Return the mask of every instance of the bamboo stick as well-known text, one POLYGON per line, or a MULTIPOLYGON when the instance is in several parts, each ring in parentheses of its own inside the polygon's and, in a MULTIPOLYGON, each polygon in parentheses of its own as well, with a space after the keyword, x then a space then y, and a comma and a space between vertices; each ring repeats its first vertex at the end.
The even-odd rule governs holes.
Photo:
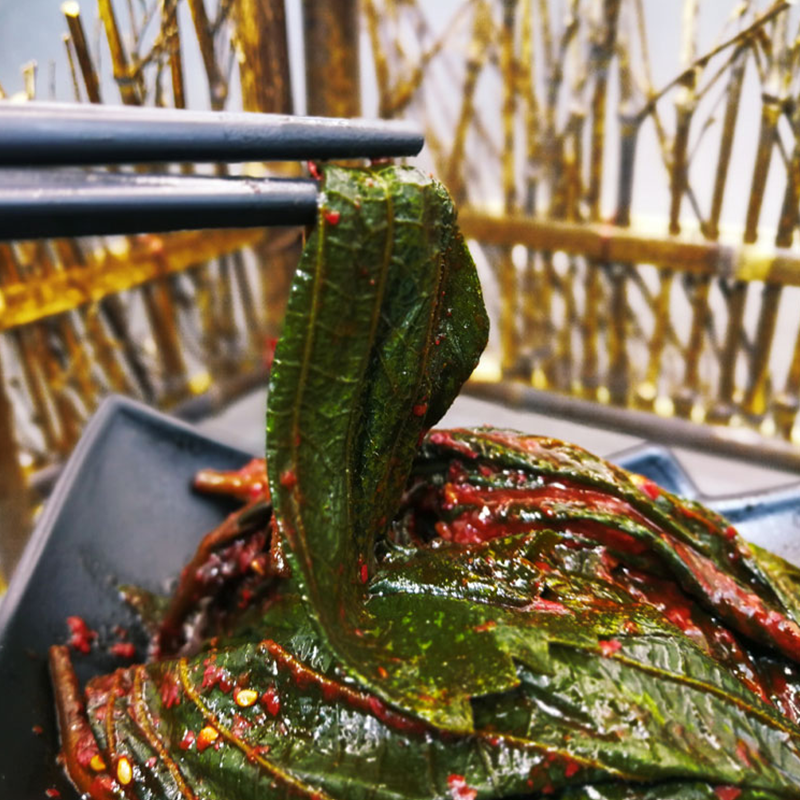
POLYGON ((0 331, 46 319, 54 315, 64 313, 100 299, 144 285, 160 276, 178 273, 192 266, 256 242, 262 234, 258 229, 241 231, 235 230, 182 232, 159 238, 159 243, 150 249, 141 246, 120 251, 102 250, 88 254, 86 266, 76 270, 57 272, 43 280, 6 284, 1 287, 4 309, 0 315, 0 331))
POLYGON ((13 409, 5 389, 2 361, 0 359, 0 576, 9 579, 19 559, 27 539, 29 524, 27 493, 24 476, 21 468, 18 449, 14 431, 13 409))
POLYGON ((212 32, 205 6, 204 0, 187 0, 190 10, 208 82, 210 101, 212 110, 220 110, 224 107, 228 92, 227 83, 217 63, 212 32))
MULTIPOLYGON (((800 203, 800 138, 796 135, 800 128, 800 104, 796 104, 792 121, 795 134, 795 144, 791 160, 787 170, 787 183, 776 238, 776 246, 781 247, 791 247, 796 225, 798 203, 800 203)), ((772 404, 773 412, 779 434, 786 438, 790 438, 800 404, 800 329, 797 335, 787 376, 783 389, 774 399, 772 404)), ((764 364, 756 375, 754 385, 763 385, 766 379, 765 370, 769 364, 764 364)))
POLYGON ((130 105, 139 105, 142 101, 142 87, 130 68, 128 59, 117 23, 112 0, 98 0, 98 6, 99 14, 104 26, 111 56, 114 77, 119 89, 123 103, 130 105))
POLYGON ((706 227, 706 237, 714 241, 719 237, 719 223, 732 152, 745 69, 747 62, 747 50, 741 49, 733 61, 727 92, 726 104, 722 127, 722 132, 716 167, 710 215, 706 227))
POLYGON ((453 137, 453 144, 444 175, 444 179, 457 204, 466 200, 466 182, 464 172, 464 155, 469 127, 474 117, 475 108, 474 103, 478 80, 486 64, 493 28, 490 5, 482 1, 476 5, 472 34, 461 92, 461 106, 453 137))
POLYGON ((800 255, 793 250, 770 248, 754 245, 729 245, 687 237, 662 237, 609 224, 583 224, 522 215, 496 216, 467 207, 459 213, 459 222, 466 237, 488 244, 522 244, 537 250, 561 251, 606 262, 643 263, 690 274, 732 278, 741 281, 772 281, 788 285, 800 286, 800 255))
POLYGON ((602 0, 602 26, 597 27, 593 35, 593 60, 591 71, 594 77, 594 90, 591 103, 590 163, 589 184, 587 199, 590 209, 590 215, 593 220, 599 219, 603 168, 606 106, 609 67, 614 51, 621 0, 602 0))
MULTIPOLYGON (((524 214, 532 216, 536 213, 538 185, 540 177, 539 132, 539 102, 536 90, 534 48, 533 13, 533 0, 522 0, 520 43, 520 60, 517 66, 517 80, 524 109, 525 137, 525 191, 524 214)), ((526 251, 525 263, 521 280, 521 299, 522 309, 521 332, 521 345, 529 363, 535 350, 535 343, 540 339, 539 332, 542 328, 542 311, 539 301, 539 280, 535 253, 529 247, 526 251)))
POLYGON ((98 78, 91 59, 80 14, 79 4, 73 0, 68 0, 61 5, 61 10, 65 17, 68 25, 72 44, 73 45, 89 102, 94 103, 101 103, 101 98, 98 78))
MULTIPOLYGON (((759 317, 756 328, 753 350, 749 355, 748 378, 742 405, 744 412, 754 418, 762 418, 768 407, 771 389, 770 374, 770 359, 782 290, 782 285, 775 283, 766 283, 762 291, 759 317)), ((791 162, 787 167, 787 182, 775 243, 780 248, 791 247, 797 211, 798 195, 794 172, 791 162)), ((777 52, 776 57, 780 89, 776 100, 781 108, 785 106, 792 74, 786 35, 788 26, 788 15, 783 15, 780 26, 776 23, 777 52)), ((800 145, 796 140, 792 162, 800 162, 800 145)), ((800 112, 795 112, 795 118, 800 120, 800 112)), ((777 140, 777 124, 774 134, 777 140)))
MULTIPOLYGON (((517 5, 517 0, 503 0, 503 18, 500 32, 501 72, 503 79, 502 125, 504 141, 502 163, 502 177, 505 214, 512 214, 516 209, 516 181, 514 132, 517 100, 515 73, 514 40, 517 5)), ((502 358, 502 367, 504 374, 513 374, 519 369, 518 302, 518 292, 516 271, 509 246, 501 250, 497 267, 501 301, 500 320, 500 334, 502 358)))
POLYGON ((73 90, 73 96, 76 103, 82 102, 82 96, 79 83, 73 45, 72 40, 69 34, 62 34, 62 41, 65 47, 73 90))
MULTIPOLYGON (((119 362, 119 344, 111 340, 106 331, 102 320, 105 315, 103 311, 102 303, 107 301, 106 297, 101 303, 89 305, 80 309, 80 316, 86 328, 88 339, 97 357, 97 361, 113 391, 125 394, 135 394, 135 389, 119 362)), ((85 264, 84 256, 78 244, 74 240, 56 239, 52 243, 60 262, 62 271, 81 269, 85 264)))
POLYGON ((236 45, 243 68, 240 69, 243 106, 244 110, 281 113, 292 113, 293 105, 291 90, 285 8, 283 0, 236 0, 234 7, 234 16, 236 23, 236 45))
MULTIPOLYGON (((690 128, 696 104, 696 89, 697 72, 693 71, 690 78, 681 86, 676 102, 676 131, 673 144, 672 165, 670 177, 670 189, 671 197, 669 217, 669 232, 674 235, 680 233, 680 213, 681 203, 688 185, 688 147, 690 128)), ((699 0, 685 0, 683 14, 683 39, 681 51, 681 68, 685 71, 695 58, 696 42, 696 27, 699 8, 699 0)))
MULTIPOLYGON (((303 26, 305 50, 307 113, 320 116, 355 117, 360 116, 360 86, 358 26, 358 6, 356 0, 303 0, 303 26)), ((382 100, 388 100, 388 86, 387 82, 382 100)), ((369 11, 370 0, 365 0, 365 13, 369 11)), ((387 111, 384 106, 381 110, 382 117, 387 111)))
MULTIPOLYGON (((46 386, 31 336, 31 329, 15 328, 9 332, 9 337, 15 348, 19 364, 22 368, 25 386, 32 403, 34 419, 41 431, 47 448, 55 453, 59 445, 58 433, 48 400, 46 386)), ((18 264, 10 245, 0 243, 0 292, 4 285, 20 282, 21 278, 18 264)), ((5 304, 0 302, 0 307, 5 304)))
MULTIPOLYGON (((680 89, 676 102, 676 131, 673 142, 670 177, 670 188, 671 196, 669 218, 669 232, 673 235, 679 234, 681 229, 680 220, 681 203, 688 186, 688 149, 690 129, 696 106, 696 86, 697 72, 680 89)), ((659 273, 660 287, 653 307, 654 317, 653 333, 648 344, 649 355, 644 382, 637 390, 638 405, 645 408, 653 408, 659 389, 658 385, 670 316, 670 303, 673 281, 673 271, 662 269, 659 273)), ((696 57, 696 30, 699 0, 685 0, 683 12, 681 68, 685 69, 696 57)))
MULTIPOLYGON (((747 51, 742 48, 732 61, 730 78, 726 92, 726 104, 722 126, 722 134, 718 153, 709 219, 703 227, 704 236, 711 241, 717 241, 719 237, 719 223, 728 175, 735 133, 746 62, 747 51)), ((689 418, 699 395, 699 365, 703 348, 704 332, 710 316, 709 300, 710 275, 692 276, 692 318, 684 362, 684 374, 681 387, 673 396, 675 411, 681 416, 689 418)))
MULTIPOLYGON (((758 235, 758 224, 772 156, 781 106, 784 60, 786 56, 787 14, 780 14, 775 21, 775 50, 763 96, 761 122, 743 238, 746 244, 754 244, 758 235)), ((747 285, 737 281, 731 288, 728 298, 728 320, 721 362, 721 369, 716 402, 709 414, 709 422, 727 422, 733 413, 733 395, 735 388, 735 376, 747 295, 747 285)), ((774 327, 777 305, 774 293, 768 293, 766 306, 759 325, 762 345, 768 345, 774 327)), ((750 396, 750 407, 755 409, 757 391, 750 396)), ((753 372, 753 361, 749 370, 752 377, 757 377, 753 372)))

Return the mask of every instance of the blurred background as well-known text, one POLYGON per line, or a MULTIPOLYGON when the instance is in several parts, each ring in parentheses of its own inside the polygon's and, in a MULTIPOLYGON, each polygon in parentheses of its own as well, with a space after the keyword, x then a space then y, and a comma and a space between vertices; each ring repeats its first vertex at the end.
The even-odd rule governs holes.
MULTIPOLYGON (((751 489, 760 480, 753 468, 800 469, 800 313, 800 255, 795 242, 800 194, 800 10, 781 0, 165 0, 0 1, 0 95, 17 103, 40 100, 413 119, 426 131, 426 147, 415 163, 444 181, 459 204, 461 221, 480 271, 493 325, 492 339, 468 392, 448 422, 501 422, 572 438, 603 453, 641 437, 748 460, 741 486, 751 489)), ((104 395, 120 392, 181 416, 258 454, 263 450, 264 395, 271 352, 279 334, 286 291, 302 245, 303 230, 275 228, 0 243, 0 576, 10 574, 57 473, 104 395)), ((218 167, 176 163, 173 172, 299 175, 307 166, 293 163, 218 167)))

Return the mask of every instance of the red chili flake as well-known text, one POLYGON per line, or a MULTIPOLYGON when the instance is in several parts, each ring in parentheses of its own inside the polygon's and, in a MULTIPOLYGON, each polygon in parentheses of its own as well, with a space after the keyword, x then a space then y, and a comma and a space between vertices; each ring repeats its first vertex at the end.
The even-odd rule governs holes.
POLYGON ((229 693, 233 688, 233 682, 229 674, 223 671, 220 677, 218 682, 219 688, 223 693, 229 693))
POLYGON ((552 784, 548 784, 541 788, 541 793, 545 795, 549 795, 554 793, 554 788, 552 784))
POLYGON ((323 213, 324 218, 327 223, 333 226, 337 225, 339 223, 341 215, 338 210, 325 210, 323 213))
POLYGON ((369 574, 368 567, 366 563, 361 565, 359 573, 361 583, 366 584, 369 578, 369 574))
POLYGON ((160 688, 160 692, 162 704, 168 709, 181 703, 180 690, 176 677, 171 673, 167 673, 162 680, 160 688))
POLYGON ((270 687, 260 698, 260 702, 272 716, 277 716, 280 711, 281 704, 279 695, 274 687, 270 687))
POLYGON ((247 758, 251 763, 256 761, 258 757, 262 754, 267 754, 270 750, 270 745, 258 745, 250 750, 247 754, 247 758))
POLYGON ((253 596, 253 592, 249 588, 245 587, 241 590, 241 598, 238 604, 238 608, 243 609, 247 608, 251 601, 253 596))
POLYGON ((624 620, 623 627, 626 632, 630 634, 637 634, 640 632, 639 627, 633 620, 624 620))
POLYGON ((179 745, 180 749, 185 751, 191 748, 195 741, 196 737, 194 731, 187 729, 179 745))
POLYGON ((603 657, 609 657, 621 649, 622 645, 618 640, 613 639, 609 640, 600 640, 598 643, 603 657))
POLYGON ((751 753, 746 743, 742 740, 738 740, 736 750, 736 754, 741 763, 743 763, 746 767, 751 768, 752 766, 752 762, 750 757, 751 753))
POLYGON ((670 608, 665 612, 665 616, 680 629, 685 631, 691 622, 691 609, 687 606, 679 606, 677 607, 670 608))
POLYGON ((202 684, 202 688, 212 688, 218 683, 223 672, 223 669, 217 666, 212 662, 208 660, 205 665, 202 684))
POLYGON ((39 736, 43 734, 43 730, 42 726, 38 725, 34 725, 32 728, 32 732, 36 735, 39 736))
POLYGON ((307 166, 309 173, 315 180, 322 180, 322 176, 316 163, 312 161, 308 161, 307 166))
POLYGON ((287 488, 291 489, 296 485, 297 481, 297 477, 295 471, 292 469, 286 469, 281 475, 279 481, 281 485, 287 488))
POLYGON ((114 644, 109 648, 109 652, 113 655, 125 659, 133 659, 135 656, 135 650, 134 645, 129 642, 119 642, 114 644))
POLYGON ((570 613, 568 608, 559 602, 541 598, 536 598, 531 601, 529 608, 533 610, 546 613, 551 613, 561 615, 565 615, 570 613))
POLYGON ((267 337, 264 341, 264 345, 263 362, 266 369, 269 372, 272 368, 275 356, 276 346, 277 348, 278 339, 274 337, 267 337))
POLYGON ((639 483, 639 488, 653 501, 657 500, 661 493, 661 489, 657 484, 650 480, 643 477, 639 483))
POLYGON ((565 777, 570 778, 580 771, 581 767, 577 762, 571 760, 566 764, 565 771, 565 777))
POLYGON ((386 669, 384 667, 380 666, 379 666, 377 670, 378 673, 381 678, 385 679, 388 677, 388 673, 386 669))
POLYGON ((147 769, 152 769, 156 765, 158 760, 156 756, 151 756, 145 763, 145 767, 149 768, 147 769))
POLYGON ((427 412, 428 408, 428 403, 421 403, 413 406, 412 410, 414 415, 420 417, 424 416, 427 412))
POLYGON ((475 632, 485 632, 493 630, 497 625, 496 621, 489 620, 485 622, 474 627, 475 632))
POLYGON ((450 774, 447 779, 448 785, 450 788, 450 793, 453 800, 474 800, 477 796, 477 790, 469 787, 466 782, 464 776, 456 774, 450 774))
POLYGON ((726 528, 724 532, 724 536, 729 540, 734 539, 737 535, 737 529, 731 525, 726 528))
POLYGON ((45 795, 49 798, 60 798, 61 794, 59 790, 51 787, 45 790, 45 795))
POLYGON ((742 792, 737 786, 719 786, 713 789, 719 800, 736 800, 742 792))
POLYGON ((90 629, 82 618, 78 616, 68 616, 66 621, 71 633, 71 637, 68 644, 76 650, 85 654, 89 653, 91 649, 91 642, 97 638, 97 632, 90 629))

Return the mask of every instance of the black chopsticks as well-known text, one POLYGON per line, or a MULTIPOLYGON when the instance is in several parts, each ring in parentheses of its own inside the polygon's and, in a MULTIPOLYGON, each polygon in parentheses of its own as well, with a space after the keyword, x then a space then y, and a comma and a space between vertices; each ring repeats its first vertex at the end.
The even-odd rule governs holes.
POLYGON ((317 181, 305 179, 260 179, 225 177, 147 175, 70 170, 0 170, 0 240, 27 239, 112 234, 151 233, 185 229, 254 227, 310 224, 315 220, 318 200, 317 181))
POLYGON ((406 122, 332 119, 249 113, 197 112, 172 109, 0 101, 0 240, 156 232, 185 229, 295 225, 313 222, 318 208, 318 183, 313 180, 142 174, 125 171, 80 170, 73 167, 180 162, 237 162, 377 158, 416 155, 425 141, 418 130, 406 122))
POLYGON ((251 113, 201 112, 173 109, 85 104, 21 103, 0 100, 0 167, 95 165, 170 162, 225 162, 311 160, 416 156, 425 141, 420 131, 407 122, 354 120, 251 113))

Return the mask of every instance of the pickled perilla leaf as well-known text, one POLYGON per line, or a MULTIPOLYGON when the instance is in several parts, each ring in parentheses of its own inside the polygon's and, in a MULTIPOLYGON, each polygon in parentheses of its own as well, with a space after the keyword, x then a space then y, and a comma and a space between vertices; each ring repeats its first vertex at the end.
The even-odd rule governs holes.
POLYGON ((230 522, 199 549, 184 594, 167 605, 147 602, 172 633, 194 596, 204 642, 157 639, 159 659, 92 680, 80 696, 64 647, 51 653, 67 767, 78 789, 94 798, 337 798, 351 800, 466 800, 554 795, 570 800, 761 800, 800 796, 800 594, 796 568, 743 542, 723 518, 568 444, 494 429, 430 432, 476 364, 489 329, 474 265, 456 224, 452 203, 440 184, 410 168, 387 166, 367 170, 326 168, 319 218, 298 267, 271 376, 266 448, 273 517, 261 501, 254 530, 252 503, 245 523, 230 522))

